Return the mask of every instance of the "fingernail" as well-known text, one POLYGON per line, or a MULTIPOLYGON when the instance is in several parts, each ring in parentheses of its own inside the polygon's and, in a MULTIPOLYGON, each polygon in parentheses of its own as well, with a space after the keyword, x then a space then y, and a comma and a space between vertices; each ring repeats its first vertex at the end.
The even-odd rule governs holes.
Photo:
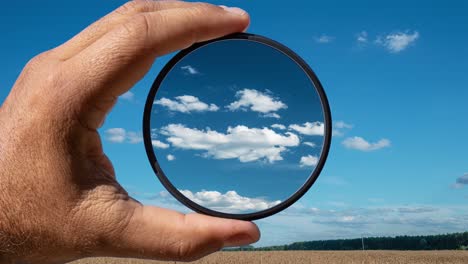
POLYGON ((251 244, 256 242, 256 240, 249 235, 244 233, 242 233, 234 235, 225 241, 224 246, 225 247, 234 247, 246 245, 251 244))
POLYGON ((231 13, 242 16, 246 14, 247 12, 244 10, 240 8, 236 7, 229 7, 222 5, 219 6, 221 7, 225 10, 231 13))

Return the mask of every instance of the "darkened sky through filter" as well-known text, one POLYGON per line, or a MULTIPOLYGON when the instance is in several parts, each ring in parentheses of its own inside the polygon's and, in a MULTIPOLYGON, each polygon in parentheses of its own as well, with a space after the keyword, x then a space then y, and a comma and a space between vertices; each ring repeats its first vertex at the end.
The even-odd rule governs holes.
POLYGON ((172 184, 187 197, 208 208, 231 213, 246 213, 267 209, 288 198, 303 185, 315 167, 322 150, 324 127, 322 106, 317 92, 311 81, 299 65, 286 55, 275 48, 254 41, 238 40, 225 40, 207 45, 192 52, 177 63, 162 82, 154 102, 151 122, 153 145, 159 163, 172 184))

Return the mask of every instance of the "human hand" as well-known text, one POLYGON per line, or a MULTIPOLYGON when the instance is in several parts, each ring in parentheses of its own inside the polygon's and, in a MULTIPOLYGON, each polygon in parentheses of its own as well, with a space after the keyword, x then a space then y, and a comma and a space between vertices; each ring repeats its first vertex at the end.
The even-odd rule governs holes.
POLYGON ((129 90, 150 68, 156 57, 187 47, 194 43, 245 30, 249 22, 248 14, 238 9, 228 9, 207 4, 172 1, 132 1, 95 23, 66 43, 34 58, 27 64, 0 110, 0 262, 41 263, 59 263, 84 257, 99 256, 132 257, 166 260, 194 260, 227 246, 235 246, 252 243, 259 239, 259 230, 252 222, 214 218, 197 214, 184 215, 170 210, 142 205, 130 197, 116 180, 112 164, 103 152, 100 137, 97 131, 119 96, 129 90))

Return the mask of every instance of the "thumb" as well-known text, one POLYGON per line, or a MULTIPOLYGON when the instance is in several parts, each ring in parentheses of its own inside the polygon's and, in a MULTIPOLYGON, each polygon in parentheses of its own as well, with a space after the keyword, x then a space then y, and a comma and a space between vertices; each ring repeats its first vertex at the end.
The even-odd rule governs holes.
POLYGON ((86 84, 73 92, 75 100, 77 112, 83 112, 87 116, 81 120, 91 120, 87 127, 94 128, 101 123, 112 105, 108 103, 101 106, 101 102, 109 102, 130 89, 136 82, 142 78, 150 68, 156 57, 185 48, 195 43, 219 37, 244 30, 249 25, 249 18, 246 12, 236 8, 229 8, 200 3, 192 3, 182 8, 177 8, 152 12, 140 13, 125 23, 106 34, 71 59, 65 62, 65 67, 71 74, 72 83, 81 83, 86 84), (90 111, 86 109, 99 109, 99 111, 90 111))
POLYGON ((119 257, 137 257, 151 259, 186 261, 193 261, 223 248, 250 244, 259 240, 260 234, 259 230, 255 224, 251 222, 236 220, 218 218, 197 214, 189 214, 185 215, 177 212, 161 208, 149 206, 143 206, 137 208, 129 223, 116 243, 109 250, 114 257, 116 251, 119 257))

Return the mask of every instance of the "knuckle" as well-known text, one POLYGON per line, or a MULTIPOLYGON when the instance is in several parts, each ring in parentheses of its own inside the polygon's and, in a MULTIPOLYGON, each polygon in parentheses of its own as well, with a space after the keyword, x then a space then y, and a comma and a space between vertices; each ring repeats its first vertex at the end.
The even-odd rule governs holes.
POLYGON ((50 95, 56 90, 61 88, 64 79, 64 75, 63 71, 57 63, 53 59, 49 51, 40 54, 31 59, 26 65, 22 73, 21 77, 24 83, 21 86, 28 97, 34 98, 38 97, 39 98, 44 97, 44 91, 50 95))
POLYGON ((195 14, 196 13, 198 15, 207 15, 207 13, 220 12, 218 11, 224 10, 220 7, 212 4, 201 2, 195 2, 192 8, 195 14))
POLYGON ((134 13, 141 9, 142 3, 139 1, 128 1, 123 5, 118 8, 115 12, 122 15, 126 15, 134 13))
POLYGON ((148 37, 150 28, 148 19, 146 15, 144 14, 139 14, 133 16, 130 22, 123 25, 124 29, 128 35, 126 37, 132 38, 138 40, 138 41, 143 40, 144 40, 148 37))
POLYGON ((144 0, 142 1, 130 1, 119 7, 115 12, 122 15, 131 15, 139 13, 144 12, 150 11, 155 4, 158 4, 152 0, 144 0))
POLYGON ((37 55, 28 61, 25 68, 28 69, 34 69, 45 63, 48 60, 49 56, 49 52, 47 51, 37 55))
POLYGON ((177 246, 176 259, 179 261, 193 261, 197 259, 197 258, 193 253, 194 251, 192 246, 191 243, 182 240, 182 241, 179 242, 177 246))
MULTIPOLYGON (((216 238, 216 236, 212 234, 204 232, 198 232, 194 233, 190 228, 183 228, 179 230, 179 235, 172 237, 172 238, 165 247, 171 250, 171 254, 175 259, 176 261, 189 262, 195 261, 209 254, 210 253, 215 252, 221 249, 223 245, 223 242, 216 238)), ((181 213, 179 220, 181 226, 188 227, 188 219, 191 215, 182 215, 181 213)))

